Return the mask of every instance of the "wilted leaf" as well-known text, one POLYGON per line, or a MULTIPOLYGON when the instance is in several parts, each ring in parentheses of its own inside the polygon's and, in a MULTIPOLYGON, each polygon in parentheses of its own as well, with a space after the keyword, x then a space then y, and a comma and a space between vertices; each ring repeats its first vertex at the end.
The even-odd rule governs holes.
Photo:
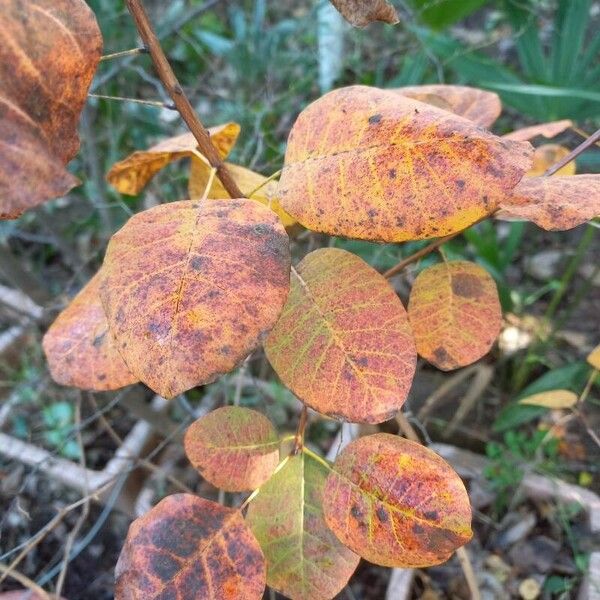
MULTIPOLYGON (((226 163, 227 169, 240 190, 246 197, 267 180, 267 178, 244 167, 231 163, 226 163)), ((277 214, 285 227, 293 225, 296 221, 280 207, 277 197, 277 181, 270 181, 250 198, 267 206, 277 214)), ((211 171, 210 167, 197 158, 192 158, 189 185, 190 198, 203 198, 207 186, 211 171)), ((221 199, 230 197, 219 179, 215 177, 207 197, 211 199, 221 199)))
POLYGON ((432 85, 409 86, 393 90, 402 95, 452 112, 473 122, 482 127, 489 128, 497 119, 501 115, 502 105, 499 97, 496 93, 466 86, 454 85, 433 84, 432 85))
POLYGON ((108 329, 108 324, 99 296, 101 276, 98 272, 61 313, 50 327, 43 339, 43 347, 53 379, 62 385, 97 391, 113 390, 138 382, 137 378, 130 372, 118 351, 115 343, 108 329))
POLYGON ((359 557, 339 542, 326 525, 323 515, 323 492, 328 473, 327 469, 313 458, 303 452, 290 458, 284 467, 265 484, 250 505, 246 520, 264 551, 267 564, 267 584, 293 600, 329 600, 342 590, 358 565, 359 557))
POLYGON ((594 368, 598 370, 600 370, 600 345, 599 345, 589 354, 587 358, 587 362, 594 368))
POLYGON ((195 386, 209 382, 232 369, 262 342, 278 318, 289 291, 289 240, 276 215, 257 202, 239 199, 197 203, 186 201, 161 205, 136 215, 114 236, 109 244, 102 272, 101 297, 110 328, 127 365, 138 378, 162 396, 170 398, 195 386))
POLYGON ((552 409, 564 409, 569 408, 575 405, 579 397, 574 392, 567 390, 561 389, 559 390, 555 390, 543 392, 529 396, 520 400, 518 404, 537 406, 552 409))
POLYGON ((399 22, 399 18, 393 6, 386 0, 331 0, 332 3, 348 22, 357 27, 364 27, 375 21, 380 21, 391 24, 395 24, 399 22))
POLYGON ((290 294, 282 315, 265 343, 265 352, 271 364, 285 385, 305 403, 321 413, 348 421, 376 423, 390 419, 401 407, 409 392, 416 364, 416 352, 405 310, 394 291, 383 277, 360 258, 342 249, 319 249, 306 256, 292 272, 290 294))
POLYGON ((256 411, 242 407, 226 406, 215 410, 194 422, 187 430, 184 441, 185 451, 192 465, 199 470, 203 477, 215 486, 230 492, 251 491, 257 489, 271 476, 279 461, 279 441, 275 430, 269 419, 256 411))
POLYGON ((552 138, 560 134, 573 125, 572 120, 561 120, 532 126, 520 129, 517 130, 505 135, 504 138, 519 141, 528 141, 538 136, 542 136, 548 138, 552 138))
POLYGON ((177 494, 166 497, 149 512, 132 523, 116 567, 116 600, 237 600, 258 600, 262 598, 265 587, 266 570, 264 558, 259 545, 240 512, 190 494, 177 494))
POLYGON ((441 236, 462 230, 495 210, 498 204, 530 168, 533 149, 529 143, 505 141, 483 130, 471 122, 429 105, 403 96, 394 91, 356 86, 330 92, 312 104, 300 114, 291 132, 279 192, 282 208, 307 228, 333 235, 393 242, 441 236))
POLYGON ((25 211, 49 199, 63 195, 80 182, 64 168, 79 150, 77 127, 80 114, 87 98, 87 92, 102 52, 102 38, 94 14, 83 0, 39 0, 28 2, 21 0, 2 0, 0 13, 0 219, 16 218, 25 211))
MULTIPOLYGON (((567 156, 570 152, 568 148, 555 144, 545 144, 536 148, 534 155, 533 166, 527 174, 528 177, 533 177, 542 176, 551 167, 567 156)), ((553 176, 573 176, 576 172, 576 165, 575 161, 571 161, 556 172, 553 176)))
POLYGON ((328 478, 324 494, 324 512, 327 523, 342 543, 367 560, 379 565, 406 568, 424 567, 445 562, 457 548, 468 542, 472 536, 470 503, 464 484, 448 463, 432 451, 417 443, 387 433, 381 433, 361 438, 349 444, 338 457, 328 478))
POLYGON ((486 354, 499 334, 501 327, 501 309, 495 282, 485 269, 474 263, 463 261, 453 261, 432 266, 423 270, 415 280, 409 299, 408 316, 414 333, 418 354, 440 369, 447 371, 471 364, 486 354))
MULTIPOLYGON (((198 144, 192 133, 186 133, 163 141, 147 150, 137 151, 125 159, 112 166, 107 176, 107 181, 123 194, 136 195, 144 188, 156 173, 172 162, 184 158, 194 156, 194 152, 198 150, 198 144)), ((236 123, 228 123, 208 129, 213 144, 217 149, 221 157, 225 158, 236 143, 241 127, 236 123)))
POLYGON ((524 179, 502 203, 496 217, 505 220, 529 220, 545 230, 554 231, 561 231, 571 229, 600 215, 600 175, 594 175, 590 174, 561 177, 537 177, 524 179))

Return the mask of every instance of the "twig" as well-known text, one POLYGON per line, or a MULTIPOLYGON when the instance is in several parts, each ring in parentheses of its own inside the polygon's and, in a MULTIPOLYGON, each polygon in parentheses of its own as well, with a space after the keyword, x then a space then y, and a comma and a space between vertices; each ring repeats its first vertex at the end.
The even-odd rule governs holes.
POLYGON ((1 563, 0 564, 0 571, 6 575, 11 577, 33 592, 43 600, 51 600, 51 598, 47 592, 30 579, 21 573, 13 570, 9 567, 1 563))
POLYGON ((294 448, 291 454, 295 455, 302 451, 304 443, 304 438, 308 417, 308 410, 306 406, 307 405, 303 405, 297 430, 295 438, 294 448))
POLYGON ((140 99, 116 96, 102 95, 104 94, 89 93, 88 97, 105 100, 127 102, 135 103, 165 109, 177 111, 177 107, 173 104, 170 104, 159 101, 146 100, 140 99))
POLYGON ((243 194, 227 169, 217 150, 211 141, 210 136, 200 120, 177 79, 165 55, 158 38, 151 24, 143 5, 142 0, 127 0, 127 6, 133 18, 139 33, 152 58, 159 77, 169 95, 175 103, 177 109, 196 139, 201 152, 216 170, 219 178, 225 189, 232 198, 244 198, 243 194))
POLYGON ((139 47, 133 49, 111 53, 106 55, 102 56, 100 60, 101 62, 128 56, 138 55, 143 54, 148 54, 148 50, 144 47, 139 47))
POLYGON ((577 158, 581 154, 596 143, 600 138, 600 129, 599 129, 562 159, 549 168, 544 174, 544 176, 551 176, 569 163, 577 158))

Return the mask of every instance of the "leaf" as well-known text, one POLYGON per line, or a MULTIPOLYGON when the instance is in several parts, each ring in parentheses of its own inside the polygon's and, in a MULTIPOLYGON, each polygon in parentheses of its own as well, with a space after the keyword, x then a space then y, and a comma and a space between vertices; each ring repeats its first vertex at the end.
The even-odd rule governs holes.
POLYGON ((587 361, 595 370, 600 370, 600 344, 587 356, 587 361))
POLYGON ((286 465, 265 484, 249 507, 246 520, 263 549, 267 564, 267 585, 293 600, 329 600, 342 590, 358 565, 359 557, 339 542, 326 525, 323 514, 323 492, 328 472, 326 468, 305 452, 290 457, 286 465))
POLYGON ((555 121, 531 126, 519 129, 503 136, 504 138, 519 141, 528 141, 538 136, 542 136, 547 138, 551 138, 555 137, 574 125, 571 120, 558 120, 560 121, 555 121))
POLYGON ((63 195, 80 182, 64 168, 80 149, 77 128, 80 114, 87 98, 87 93, 102 52, 102 38, 94 14, 83 0, 39 0, 27 2, 20 0, 3 0, 0 17, 0 219, 16 218, 25 211, 49 199, 63 195))
POLYGON ((279 192, 282 208, 310 230, 353 238, 393 242, 442 236, 462 230, 483 217, 490 214, 530 167, 533 148, 526 142, 508 142, 483 130, 471 122, 429 105, 402 96, 392 90, 380 90, 363 86, 354 86, 333 91, 312 104, 301 113, 291 131, 279 192))
POLYGON ((411 0, 411 4, 415 5, 418 10, 418 19, 434 28, 441 29, 453 24, 463 19, 481 7, 488 0, 438 0, 432 3, 431 0, 411 0))
MULTIPOLYGON (((570 152, 568 148, 555 144, 545 144, 535 148, 534 159, 532 168, 527 174, 528 177, 535 177, 542 176, 548 169, 567 156, 570 152)), ((553 176, 573 176, 576 172, 576 161, 572 161, 557 171, 553 176)))
POLYGON ((187 430, 184 441, 185 451, 192 465, 199 470, 203 477, 216 487, 230 492, 251 491, 256 489, 269 479, 279 462, 279 440, 272 424, 265 416, 254 410, 235 406, 226 406, 215 410, 195 421, 187 430))
POLYGON ((581 175, 557 177, 534 177, 524 179, 501 204, 496 217, 503 220, 529 220, 547 231, 562 231, 571 229, 588 221, 600 215, 600 175, 587 174, 581 175))
MULTIPOLYGON (((226 167, 240 190, 247 196, 265 182, 267 178, 244 167, 231 163, 226 163, 226 167)), ((259 202, 273 210, 279 217, 285 227, 293 225, 296 221, 280 207, 277 197, 277 185, 276 181, 271 181, 254 194, 251 199, 259 202)), ((211 171, 210 167, 197 158, 192 157, 189 185, 189 194, 191 199, 203 197, 208 183, 211 171)), ((211 199, 221 199, 230 197, 218 178, 215 177, 207 197, 211 199)))
POLYGON ((543 407, 550 409, 563 409, 570 408, 576 404, 578 397, 574 392, 568 390, 560 389, 538 393, 524 398, 519 401, 519 404, 543 407))
POLYGON ((392 5, 386 0, 331 0, 332 3, 348 22, 357 27, 364 27, 375 21, 380 21, 391 24, 397 24, 399 20, 398 14, 392 5))
POLYGON ((98 272, 60 314, 48 330, 43 339, 43 347, 53 379, 62 385, 97 391, 114 390, 138 382, 137 378, 128 369, 119 352, 112 336, 108 330, 108 323, 99 296, 101 276, 98 272))
POLYGON ((380 433, 361 438, 351 443, 340 453, 327 480, 324 495, 324 511, 326 522, 341 542, 370 562, 383 566, 406 568, 418 568, 439 564, 448 560, 454 551, 471 539, 471 509, 468 496, 462 481, 449 464, 436 454, 420 444, 387 433, 380 433))
POLYGON ((404 307, 387 281, 359 257, 340 249, 327 248, 315 251, 306 256, 292 272, 290 294, 281 317, 264 344, 267 358, 285 385, 307 405, 328 416, 354 422, 378 423, 389 419, 400 409, 408 394, 416 366, 416 351, 404 307))
POLYGON ((465 261, 453 261, 432 266, 422 271, 416 279, 410 295, 408 310, 408 315, 415 337, 418 354, 440 369, 446 371, 468 365, 478 360, 488 352, 500 332, 502 317, 496 284, 487 271, 477 264, 465 261))
POLYGON ((261 343, 277 320, 288 294, 290 258, 288 238, 276 215, 257 202, 238 199, 197 203, 185 201, 161 205, 135 215, 110 241, 102 270, 103 276, 100 294, 110 328, 128 367, 140 380, 164 397, 171 398, 193 387, 210 382, 232 369, 261 343))
POLYGON ((205 600, 260 600, 265 590, 266 567, 262 551, 240 512, 190 494, 175 494, 164 499, 149 512, 132 522, 116 567, 115 600, 195 600, 201 598, 205 600))
MULTIPOLYGON (((121 193, 128 195, 137 195, 147 185, 154 175, 170 163, 183 158, 194 156, 194 152, 199 152, 196 139, 190 132, 175 137, 167 139, 148 149, 135 152, 125 159, 114 164, 107 175, 107 181, 121 193)), ((225 158, 236 143, 241 127, 236 123, 231 122, 208 129, 213 144, 217 149, 221 158, 225 158)))
POLYGON ((482 127, 489 128, 501 114, 502 106, 499 96, 495 93, 467 86, 455 85, 434 84, 430 85, 409 86, 393 90, 402 95, 452 112, 471 121, 482 127), (435 99, 442 99, 441 103, 435 99))

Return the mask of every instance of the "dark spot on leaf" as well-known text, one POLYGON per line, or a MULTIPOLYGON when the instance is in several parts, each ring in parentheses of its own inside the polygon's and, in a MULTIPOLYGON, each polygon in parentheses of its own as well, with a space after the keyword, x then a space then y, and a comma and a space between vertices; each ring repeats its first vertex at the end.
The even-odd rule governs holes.
POLYGON ((467 273, 458 273, 453 275, 451 285, 453 293, 459 296, 467 298, 476 298, 481 296, 484 291, 480 280, 477 276, 467 273))
POLYGON ((200 271, 204 262, 203 258, 199 257, 195 257, 191 260, 190 264, 191 268, 196 271, 200 271))
POLYGON ((412 529, 415 534, 419 535, 424 533, 425 529, 420 525, 416 523, 416 524, 413 525, 412 529))
POLYGON ((465 184, 464 180, 459 179, 455 181, 458 188, 463 189, 465 185, 465 184))
POLYGON ((165 583, 172 580, 180 569, 180 565, 178 561, 173 558, 169 555, 164 553, 155 553, 151 556, 150 563, 150 570, 165 583))
POLYGON ((370 124, 376 124, 380 123, 382 119, 382 115, 380 114, 376 114, 369 117, 369 120, 368 120, 370 124))
POLYGON ((107 334, 107 331, 104 331, 103 333, 95 337, 92 343, 92 345, 96 348, 100 347, 102 345, 107 334))
POLYGON ((231 352, 231 348, 229 345, 225 345, 220 348, 220 352, 225 355, 229 355, 231 352))
POLYGON ((373 218, 377 216, 378 215, 378 211, 375 209, 373 208, 368 211, 368 216, 371 218, 373 218))
POLYGON ((437 520, 439 516, 437 511, 435 510, 431 511, 428 511, 424 513, 424 515, 425 519, 432 520, 437 520))
POLYGON ((106 380, 107 377, 106 374, 99 374, 97 378, 98 378, 99 381, 103 381, 106 380))
POLYGON ((351 515, 356 519, 359 520, 363 517, 363 513, 357 505, 353 505, 350 511, 351 515))
POLYGON ((388 172, 389 176, 391 179, 395 179, 397 175, 397 173, 396 169, 390 169, 388 172))
POLYGON ((380 506, 378 506, 376 510, 376 514, 379 520, 383 523, 387 522, 389 519, 389 517, 386 511, 380 506))

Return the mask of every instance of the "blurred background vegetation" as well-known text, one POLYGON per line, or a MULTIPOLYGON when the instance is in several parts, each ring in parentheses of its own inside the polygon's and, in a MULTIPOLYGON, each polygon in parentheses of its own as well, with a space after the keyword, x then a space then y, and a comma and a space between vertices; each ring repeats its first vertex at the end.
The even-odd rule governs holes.
MULTIPOLYGON (((522 126, 564 118, 572 119, 576 126, 560 136, 559 142, 572 149, 600 125, 600 2, 592 0, 393 0, 402 20, 396 28, 377 24, 363 30, 351 29, 324 0, 149 0, 145 2, 180 80, 207 127, 236 120, 243 130, 230 159, 269 176, 282 167, 287 135, 298 113, 310 102, 332 87, 354 84, 393 87, 426 83, 460 83, 495 91, 501 96, 505 110, 493 130, 500 135, 522 126)), ((553 424, 547 410, 515 405, 520 397, 560 386, 580 393, 590 375, 584 360, 587 351, 600 342, 600 286, 597 223, 559 234, 548 234, 530 224, 484 222, 445 246, 446 257, 475 259, 491 272, 498 284, 507 321, 499 346, 486 360, 495 370, 490 384, 481 392, 478 407, 458 429, 453 441, 487 454, 493 462, 488 474, 499 493, 496 514, 502 514, 523 470, 532 468, 600 489, 598 448, 591 444, 580 424, 557 440, 539 434, 540 423, 553 424)), ((41 444, 68 458, 79 458, 79 447, 74 441, 74 393, 50 382, 39 343, 45 326, 99 267, 109 237, 136 211, 186 196, 189 166, 184 159, 165 168, 138 197, 121 196, 104 179, 112 164, 161 140, 186 131, 177 113, 167 107, 93 97, 84 113, 81 126, 82 150, 71 167, 84 183, 66 198, 50 202, 15 221, 0 223, 0 284, 22 288, 47 311, 16 360, 0 365, 0 399, 11 397, 13 412, 5 427, 8 433, 41 444)), ((102 62, 92 88, 92 94, 170 104, 147 56, 137 55, 102 62)), ((106 54, 137 47, 139 39, 122 0, 89 0, 103 31, 106 54)), ((423 244, 381 245, 333 239, 332 243, 357 253, 378 269, 387 269, 423 244)), ((295 400, 273 379, 267 411, 283 427, 289 427, 295 400)), ((447 379, 425 367, 416 382, 412 408, 447 379)), ((456 410, 451 403, 426 423, 432 437, 441 437, 456 410)), ((600 148, 596 147, 577 159, 578 172, 600 172, 600 148)), ((296 232, 295 259, 328 240, 296 232)), ((440 258, 431 254, 395 285, 403 298, 418 271, 440 258)), ((98 434, 85 439, 100 464, 111 451, 98 434)), ((327 443, 333 429, 327 421, 312 429, 315 443, 327 443)), ((588 396, 590 427, 597 427, 598 386, 588 396)), ((248 406, 264 405, 263 396, 247 385, 241 399, 248 406)), ((124 433, 131 424, 131 417, 117 407, 109 415, 124 433)), ((0 333, 14 324, 14 313, 0 310, 0 333)), ((227 377, 218 387, 225 396, 235 393, 227 377)), ((175 406, 173 419, 181 418, 183 408, 175 406)), ((194 392, 187 398, 194 404, 201 396, 194 392)), ((107 395, 98 395, 100 404, 108 402, 107 395)), ((271 378, 262 366, 257 374, 271 378)))

